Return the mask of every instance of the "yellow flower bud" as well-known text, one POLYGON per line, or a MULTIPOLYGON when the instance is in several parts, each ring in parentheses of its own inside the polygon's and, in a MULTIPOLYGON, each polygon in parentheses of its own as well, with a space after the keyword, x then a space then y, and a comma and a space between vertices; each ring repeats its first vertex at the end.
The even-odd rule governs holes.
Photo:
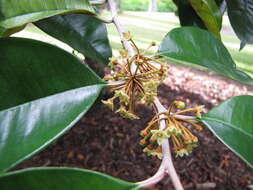
POLYGON ((156 42, 154 41, 152 41, 151 44, 151 46, 156 46, 156 42))
POLYGON ((127 32, 123 32, 123 37, 124 35, 125 40, 130 41, 132 37, 130 32, 129 31, 127 32))
POLYGON ((144 137, 147 135, 148 135, 148 134, 147 130, 142 130, 140 133, 141 136, 144 137))
POLYGON ((184 109, 185 107, 185 103, 181 101, 174 101, 174 105, 179 109, 184 109))
POLYGON ((147 142, 146 141, 145 139, 141 139, 139 143, 141 146, 145 146, 147 142))
POLYGON ((196 109, 196 115, 197 117, 201 117, 201 112, 202 112, 204 108, 203 104, 202 106, 198 106, 194 109, 196 109))
POLYGON ((113 99, 110 99, 106 100, 102 100, 102 103, 106 105, 107 107, 113 111, 114 108, 113 99))
POLYGON ((127 58, 128 56, 128 52, 125 50, 120 50, 119 52, 122 58, 127 58))

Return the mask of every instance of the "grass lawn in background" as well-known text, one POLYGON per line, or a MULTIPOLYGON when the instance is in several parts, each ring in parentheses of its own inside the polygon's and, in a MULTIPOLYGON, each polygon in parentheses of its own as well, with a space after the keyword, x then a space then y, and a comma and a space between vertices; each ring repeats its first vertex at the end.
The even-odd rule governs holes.
MULTIPOLYGON (((148 46, 150 42, 154 41, 158 43, 161 41, 166 34, 168 32, 172 29, 179 26, 179 22, 177 17, 172 13, 159 13, 137 12, 124 12, 120 15, 120 19, 123 25, 130 31, 133 36, 136 43, 141 50, 143 50, 148 46)), ((239 52, 240 42, 233 32, 228 19, 226 15, 223 20, 222 39, 227 48, 231 54, 237 65, 239 69, 246 72, 253 77, 253 45, 247 45, 243 50, 239 52)), ((38 39, 57 45, 69 51, 73 51, 69 46, 50 37, 38 29, 33 26, 27 26, 26 29, 14 35, 19 36, 38 39)), ((113 24, 108 24, 107 26, 109 34, 109 38, 115 55, 117 50, 121 48, 121 43, 116 30, 113 24)), ((155 52, 155 49, 152 50, 155 52)))

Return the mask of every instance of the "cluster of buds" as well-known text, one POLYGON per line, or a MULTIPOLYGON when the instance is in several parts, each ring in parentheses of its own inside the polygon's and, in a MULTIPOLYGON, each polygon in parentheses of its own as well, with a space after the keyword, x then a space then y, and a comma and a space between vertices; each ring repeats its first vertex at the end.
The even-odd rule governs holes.
POLYGON ((201 112, 204 106, 198 106, 194 108, 185 109, 185 103, 180 101, 173 101, 169 107, 167 112, 163 112, 158 114, 150 121, 145 129, 140 132, 140 135, 144 138, 140 140, 140 145, 145 146, 143 151, 150 155, 156 156, 161 159, 162 157, 161 146, 163 139, 169 139, 170 137, 173 146, 173 150, 176 154, 176 155, 181 157, 188 154, 192 152, 193 148, 197 146, 198 138, 192 134, 190 130, 184 124, 189 124, 194 127, 199 131, 203 128, 198 124, 197 118, 201 117, 201 112), (161 121, 165 122, 165 127, 162 131, 159 127, 161 121), (195 116, 186 116, 180 115, 183 113, 191 113, 195 116), (171 109, 176 108, 177 111, 173 113, 171 109))
MULTIPOLYGON (((144 55, 147 50, 145 50, 142 54, 134 42, 129 32, 124 34, 125 40, 129 41, 131 45, 135 48, 136 54, 132 56, 128 55, 127 51, 121 51, 119 57, 113 58, 110 61, 110 66, 112 70, 110 74, 105 76, 105 80, 110 84, 109 86, 114 93, 113 97, 103 101, 102 102, 114 111, 114 103, 117 98, 120 105, 116 112, 122 116, 126 118, 133 119, 138 119, 134 112, 134 106, 136 102, 139 102, 148 105, 152 105, 154 100, 157 95, 157 88, 161 82, 165 79, 167 75, 168 69, 167 65, 157 59, 150 57, 144 55)), ((156 45, 153 41, 148 48, 156 45)))

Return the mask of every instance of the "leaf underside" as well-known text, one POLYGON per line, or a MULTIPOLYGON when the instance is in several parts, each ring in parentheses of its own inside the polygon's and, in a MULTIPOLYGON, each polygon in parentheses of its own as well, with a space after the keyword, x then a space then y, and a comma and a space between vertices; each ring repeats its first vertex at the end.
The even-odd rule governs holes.
POLYGON ((253 116, 253 96, 245 95, 243 96, 237 96, 225 101, 211 110, 207 113, 202 116, 201 121, 208 126, 215 135, 227 146, 240 157, 245 161, 253 168, 253 157, 252 159, 253 151, 253 119, 252 114, 253 116))
POLYGON ((253 44, 253 1, 251 0, 226 0, 227 4, 227 10, 230 22, 234 30, 238 37, 241 41, 241 49, 247 44, 253 44))
POLYGON ((18 31, 12 29, 15 28, 21 30, 22 26, 30 22, 34 22, 44 18, 47 18, 55 15, 74 12, 87 13, 94 14, 94 11, 90 4, 88 0, 18 0, 20 1, 14 0, 0 0, 0 36, 7 36, 18 31))

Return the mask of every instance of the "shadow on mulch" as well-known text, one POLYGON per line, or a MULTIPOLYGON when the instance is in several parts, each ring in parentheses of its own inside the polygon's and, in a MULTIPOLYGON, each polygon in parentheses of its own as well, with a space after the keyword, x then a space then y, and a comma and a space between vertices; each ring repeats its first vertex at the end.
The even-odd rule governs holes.
MULTIPOLYGON (((157 158, 149 157, 142 152, 142 148, 138 143, 140 139, 139 132, 153 116, 152 109, 148 107, 140 105, 137 106, 137 113, 141 118, 140 120, 132 121, 122 118, 100 104, 98 99, 98 104, 94 105, 84 117, 69 131, 53 144, 46 149, 29 160, 20 165, 18 169, 30 167, 53 166, 61 166, 85 168, 102 172, 126 180, 135 182, 146 179, 154 174, 159 166, 160 162, 157 158)), ((217 187, 211 189, 224 190, 237 190, 246 189, 247 185, 253 183, 252 177, 253 171, 242 161, 212 135, 207 128, 197 135, 199 138, 199 146, 188 156, 181 158, 174 158, 174 163, 185 189, 197 189, 197 184, 211 183, 217 187)), ((191 107, 198 105, 205 105, 207 109, 211 108, 212 104, 203 99, 200 95, 188 92, 182 89, 173 89, 165 85, 161 85, 159 92, 159 96, 162 102, 167 106, 173 99, 184 100, 188 99, 188 106, 191 107)), ((174 189, 169 178, 165 178, 162 182, 155 186, 153 190, 167 190, 174 189)), ((108 95, 104 95, 104 99, 108 95)))

